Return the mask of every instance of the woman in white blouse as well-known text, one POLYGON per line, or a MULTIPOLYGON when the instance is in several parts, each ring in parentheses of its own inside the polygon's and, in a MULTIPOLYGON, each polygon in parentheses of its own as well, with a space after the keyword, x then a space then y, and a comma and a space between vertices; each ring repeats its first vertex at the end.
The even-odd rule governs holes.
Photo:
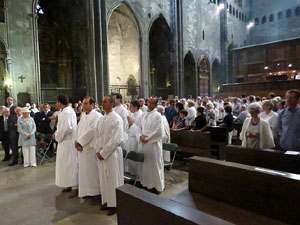
POLYGON ((271 128, 274 139, 275 140, 277 140, 278 136, 278 115, 277 113, 272 111, 273 105, 273 104, 271 101, 267 100, 264 101, 263 101, 262 105, 264 112, 261 113, 260 116, 263 119, 269 122, 270 128, 271 128))
POLYGON ((188 125, 191 127, 192 126, 195 119, 197 115, 196 110, 194 106, 195 106, 195 103, 192 101, 188 101, 188 107, 187 111, 188 113, 187 117, 186 117, 188 121, 188 125))

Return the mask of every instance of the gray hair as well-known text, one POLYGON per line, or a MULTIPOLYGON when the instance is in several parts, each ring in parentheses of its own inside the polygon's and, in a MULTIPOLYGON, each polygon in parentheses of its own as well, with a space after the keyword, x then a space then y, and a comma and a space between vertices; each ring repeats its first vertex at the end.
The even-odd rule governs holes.
POLYGON ((266 100, 262 102, 262 106, 268 106, 271 110, 273 108, 274 104, 273 105, 272 101, 268 100, 266 100))
POLYGON ((160 105, 157 106, 157 111, 160 112, 164 112, 164 107, 160 105))
POLYGON ((256 102, 252 103, 248 106, 248 111, 250 112, 252 110, 258 113, 259 114, 262 110, 262 108, 260 104, 256 102))

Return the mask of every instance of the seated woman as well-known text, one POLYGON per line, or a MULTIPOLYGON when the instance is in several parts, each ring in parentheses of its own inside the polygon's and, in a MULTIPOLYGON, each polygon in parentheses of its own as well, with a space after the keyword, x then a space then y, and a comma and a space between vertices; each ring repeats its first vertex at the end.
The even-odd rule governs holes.
POLYGON ((220 127, 226 127, 228 130, 228 144, 231 144, 232 142, 232 135, 233 131, 234 127, 233 129, 233 124, 234 118, 232 112, 232 107, 230 105, 226 105, 224 109, 225 109, 225 114, 226 114, 220 125, 220 127))
POLYGON ((179 128, 175 129, 173 129, 174 131, 187 130, 189 129, 189 126, 187 118, 186 118, 188 113, 187 112, 186 110, 181 110, 179 113, 179 114, 181 118, 181 122, 179 128))
POLYGON ((248 106, 248 110, 251 116, 251 117, 246 119, 243 125, 242 130, 240 134, 240 138, 242 141, 242 146, 264 149, 265 148, 274 148, 274 142, 272 132, 270 128, 270 126, 268 122, 258 116, 261 111, 261 107, 259 103, 252 103, 248 106))
POLYGON ((201 106, 197 108, 197 117, 195 119, 195 124, 193 129, 191 130, 197 132, 201 132, 205 130, 206 129, 208 125, 207 124, 206 116, 204 112, 205 112, 205 108, 201 106))

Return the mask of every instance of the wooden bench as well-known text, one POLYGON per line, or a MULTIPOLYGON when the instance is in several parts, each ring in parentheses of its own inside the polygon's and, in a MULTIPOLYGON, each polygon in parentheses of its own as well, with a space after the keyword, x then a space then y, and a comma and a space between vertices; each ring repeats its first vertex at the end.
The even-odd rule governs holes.
MULTIPOLYGON (((189 192, 197 196, 204 196, 207 198, 222 202, 235 207, 266 216, 270 218, 293 224, 300 224, 300 207, 297 205, 300 200, 300 175, 275 171, 251 166, 228 162, 221 161, 207 158, 194 157, 190 159, 189 178, 189 192)), ((280 223, 277 221, 270 223, 251 223, 254 224, 273 224, 280 223)), ((243 214, 235 214, 234 217, 239 218, 243 214)), ((243 220, 239 222, 234 221, 234 223, 239 223, 243 220)), ((195 197, 191 199, 196 200, 195 197)))
POLYGON ((161 197, 137 188, 131 185, 125 185, 117 189, 116 193, 117 197, 117 213, 118 225, 227 225, 232 224, 225 221, 194 209, 175 202, 161 197))
POLYGON ((179 151, 181 151, 193 154, 199 156, 207 157, 211 157, 211 137, 209 132, 194 132, 186 130, 182 131, 175 131, 171 130, 171 141, 172 143, 176 143, 179 147, 179 151))
POLYGON ((228 129, 225 127, 207 127, 206 132, 210 132, 211 136, 211 149, 212 155, 216 157, 217 159, 221 159, 222 157, 222 150, 227 144, 228 146, 228 129))
POLYGON ((288 155, 283 152, 269 149, 257 149, 244 147, 231 145, 229 145, 224 148, 225 161, 234 162, 242 164, 260 167, 266 168, 293 173, 300 174, 300 155, 288 155))

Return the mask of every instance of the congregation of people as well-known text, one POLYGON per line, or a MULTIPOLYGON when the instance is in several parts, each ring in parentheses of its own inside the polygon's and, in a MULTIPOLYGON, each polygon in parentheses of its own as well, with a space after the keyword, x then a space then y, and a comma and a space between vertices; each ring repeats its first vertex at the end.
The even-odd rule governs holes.
POLYGON ((185 130, 192 132, 203 132, 209 127, 219 126, 228 128, 228 144, 232 144, 232 138, 235 131, 234 127, 239 124, 241 128, 239 136, 242 146, 261 149, 272 148, 284 151, 300 151, 300 108, 299 104, 300 94, 299 90, 289 90, 284 97, 271 93, 267 97, 247 96, 222 98, 218 97, 199 97, 195 99, 191 96, 180 99, 176 96, 166 100, 154 96, 147 99, 140 98, 129 102, 124 102, 120 93, 104 96, 100 107, 92 97, 87 97, 73 106, 66 95, 58 95, 54 111, 50 111, 50 104, 42 104, 38 110, 35 104, 27 104, 22 108, 14 106, 12 97, 7 97, 7 105, 0 108, 0 136, 5 155, 3 161, 10 161, 9 167, 18 164, 20 146, 22 150, 24 167, 37 167, 36 152, 37 142, 55 140, 57 147, 52 146, 51 154, 56 154, 56 170, 55 182, 57 186, 63 188, 62 192, 68 192, 67 198, 80 197, 88 197, 101 198, 101 210, 108 210, 106 215, 112 215, 116 213, 116 189, 124 184, 124 170, 137 177, 141 187, 153 193, 159 193, 165 190, 164 171, 164 161, 170 161, 171 155, 163 151, 163 144, 172 142, 170 133, 185 130), (140 163, 124 161, 124 150, 144 154, 144 161, 140 163))

